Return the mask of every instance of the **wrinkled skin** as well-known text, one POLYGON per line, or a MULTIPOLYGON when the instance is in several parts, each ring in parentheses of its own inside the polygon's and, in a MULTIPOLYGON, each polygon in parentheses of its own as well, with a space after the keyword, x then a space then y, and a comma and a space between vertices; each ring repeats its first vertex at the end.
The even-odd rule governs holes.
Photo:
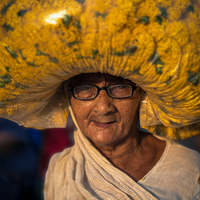
MULTIPOLYGON (((141 94, 139 86, 138 86, 134 93, 132 97, 124 99, 116 99, 110 98, 104 90, 100 91, 99 95, 93 100, 78 100, 71 96, 71 103, 76 119, 83 134, 89 138, 95 145, 99 146, 103 146, 116 145, 121 142, 127 137, 135 132, 136 132, 136 126, 138 110, 140 99, 140 94, 141 94)), ((134 85, 131 81, 105 74, 95 73, 97 74, 82 74, 76 77, 71 84, 71 86, 84 85, 84 84, 95 85, 100 87, 104 87, 111 84, 118 83, 126 83, 134 85)))
MULTIPOLYGON (((141 95, 141 90, 139 86, 136 87, 138 88, 134 91, 133 96, 125 99, 116 99, 110 98, 104 90, 101 90, 98 96, 92 100, 76 100, 71 93, 70 98, 71 105, 76 119, 81 131, 92 143, 113 165, 127 174, 134 180, 137 181, 144 177, 155 165, 162 155, 165 147, 165 142, 158 139, 150 134, 142 132, 137 129, 137 123, 138 111, 141 95)), ((92 74, 83 74, 73 77, 69 86, 72 87, 80 85, 95 85, 101 87, 116 83, 123 83, 134 84, 133 82, 117 77, 106 74, 96 73, 92 74)))

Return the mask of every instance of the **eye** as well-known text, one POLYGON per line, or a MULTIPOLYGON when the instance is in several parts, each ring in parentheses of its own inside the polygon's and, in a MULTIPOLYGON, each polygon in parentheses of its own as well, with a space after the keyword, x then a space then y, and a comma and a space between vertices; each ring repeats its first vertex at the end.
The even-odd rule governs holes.
POLYGON ((85 99, 87 99, 95 97, 95 96, 97 92, 97 88, 94 86, 86 85, 82 85, 84 86, 78 86, 74 88, 74 94, 76 98, 85 99))
POLYGON ((115 92, 126 89, 128 87, 125 85, 115 85, 113 86, 109 89, 113 92, 115 92))
POLYGON ((77 93, 90 90, 91 88, 91 86, 78 86, 74 89, 75 93, 77 93))
POLYGON ((121 98, 130 96, 132 92, 132 89, 130 85, 111 85, 113 86, 109 87, 109 94, 114 97, 117 97, 121 98))

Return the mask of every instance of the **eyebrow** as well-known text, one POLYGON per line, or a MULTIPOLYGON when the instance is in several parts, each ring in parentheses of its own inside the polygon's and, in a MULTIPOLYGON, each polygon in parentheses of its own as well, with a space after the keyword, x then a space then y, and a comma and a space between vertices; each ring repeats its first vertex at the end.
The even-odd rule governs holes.
POLYGON ((79 80, 75 81, 72 81, 69 85, 69 87, 75 87, 81 85, 93 85, 96 83, 94 81, 84 80, 79 80))
POLYGON ((95 81, 85 80, 79 80, 72 85, 82 85, 93 84, 97 83, 95 81))
MULTIPOLYGON (((76 79, 71 81, 70 86, 72 87, 80 85, 93 85, 98 84, 98 80, 93 80, 89 79, 88 81, 87 77, 80 77, 78 80, 76 79)), ((131 81, 127 79, 125 79, 121 77, 105 77, 105 81, 109 84, 111 85, 112 84, 128 84, 137 85, 131 81)))
MULTIPOLYGON (((79 86, 82 85, 96 85, 97 84, 96 81, 79 81, 81 82, 77 81, 74 85, 73 83, 73 87, 79 86)), ((109 80, 108 85, 117 84, 126 84, 137 85, 135 83, 131 83, 127 81, 123 81, 117 80, 116 81, 112 80, 114 81, 110 81, 109 80)))

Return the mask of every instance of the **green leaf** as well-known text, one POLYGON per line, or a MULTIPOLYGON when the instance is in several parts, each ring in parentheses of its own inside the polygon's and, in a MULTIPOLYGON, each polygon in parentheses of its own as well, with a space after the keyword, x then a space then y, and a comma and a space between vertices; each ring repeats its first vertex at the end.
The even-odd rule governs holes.
POLYGON ((86 1, 84 0, 74 0, 80 3, 84 3, 86 1))
POLYGON ((11 50, 10 49, 7 45, 6 47, 5 47, 7 51, 11 54, 11 55, 15 60, 18 56, 17 53, 11 50))
POLYGON ((68 48, 69 47, 70 47, 74 45, 75 44, 80 43, 77 41, 73 41, 75 42, 67 43, 68 48))
POLYGON ((163 107, 161 107, 161 109, 164 113, 168 113, 168 111, 163 107))
POLYGON ((140 68, 135 70, 131 73, 141 75, 139 71, 140 69, 140 68))
POLYGON ((162 16, 165 18, 167 18, 167 13, 165 8, 163 7, 158 7, 160 11, 162 16))
POLYGON ((35 66, 34 62, 35 61, 31 62, 28 62, 27 64, 34 67, 40 67, 36 65, 35 66))
POLYGON ((127 48, 125 52, 125 55, 133 55, 133 52, 134 54, 137 49, 137 46, 130 46, 128 47, 127 48))
POLYGON ((87 59, 91 59, 91 57, 87 56, 83 56, 79 54, 77 54, 77 59, 83 59, 83 58, 87 59))
POLYGON ((65 27, 67 27, 71 21, 72 19, 72 17, 68 15, 64 15, 64 19, 63 17, 62 21, 65 27))
POLYGON ((5 31, 13 31, 15 29, 6 23, 2 26, 7 30, 5 31))
POLYGON ((164 65, 164 63, 160 60, 158 52, 153 53, 155 54, 150 58, 150 62, 151 60, 152 64, 155 64, 158 65, 156 64, 160 65, 164 65))
POLYGON ((115 50, 114 55, 120 56, 124 56, 125 54, 125 52, 122 52, 116 51, 115 50))
POLYGON ((174 121, 169 120, 170 124, 173 125, 178 125, 178 123, 176 122, 172 122, 174 121))
POLYGON ((74 26, 78 27, 77 28, 77 29, 81 29, 81 26, 80 21, 76 21, 74 24, 74 26))
POLYGON ((166 85, 169 85, 171 82, 172 77, 168 77, 170 78, 166 81, 166 85))
POLYGON ((108 14, 102 14, 98 12, 96 12, 96 16, 99 17, 100 16, 105 19, 107 15, 108 14))
POLYGON ((77 59, 81 59, 84 58, 82 55, 78 54, 77 57, 77 59))
POLYGON ((28 88, 22 85, 17 82, 15 84, 16 87, 24 89, 26 88, 28 88))
POLYGON ((162 67, 156 67, 156 73, 158 74, 162 74, 162 67))
POLYGON ((156 63, 156 64, 160 65, 164 65, 164 63, 159 59, 161 58, 159 58, 156 63))
POLYGON ((194 7, 190 5, 187 7, 187 12, 194 12, 194 7))
POLYGON ((4 15, 6 14, 8 10, 11 6, 13 3, 9 3, 2 9, 1 14, 4 15))
POLYGON ((0 83, 0 87, 5 87, 5 83, 1 82, 0 83))
POLYGON ((20 54, 22 59, 25 60, 26 60, 26 57, 23 56, 22 50, 19 50, 19 54, 20 54))
POLYGON ((162 24, 163 19, 162 19, 161 15, 157 15, 156 18, 156 22, 158 22, 161 26, 162 24))
POLYGON ((97 50, 93 50, 92 54, 93 52, 93 59, 96 59, 97 54, 98 56, 99 51, 97 50))
POLYGON ((37 43, 35 43, 35 48, 39 48, 39 44, 37 43))
POLYGON ((2 75, 0 78, 0 87, 5 87, 5 85, 11 82, 11 76, 8 74, 4 74, 6 75, 2 75))
POLYGON ((38 49, 37 50, 37 51, 36 55, 41 56, 39 55, 43 55, 47 56, 48 55, 38 49))
POLYGON ((6 75, 2 75, 0 79, 1 81, 2 82, 6 84, 11 82, 11 76, 8 74, 4 74, 6 75))
POLYGON ((160 55, 156 52, 154 52, 154 54, 147 60, 150 61, 152 62, 153 65, 154 60, 158 58, 159 56, 160 55))
POLYGON ((200 83, 199 81, 200 75, 200 71, 197 73, 193 73, 195 72, 188 71, 188 80, 187 78, 188 81, 193 83, 193 85, 196 85, 200 83))
POLYGON ((10 68, 9 67, 5 67, 6 71, 9 72, 10 68))
POLYGON ((58 62, 57 58, 53 57, 50 57, 49 60, 49 62, 54 63, 58 63, 58 62))
POLYGON ((188 71, 188 76, 187 81, 190 81, 194 74, 194 72, 188 71))
POLYGON ((17 13, 18 17, 23 17, 28 11, 29 10, 21 10, 17 13))
POLYGON ((148 24, 149 22, 149 17, 148 16, 144 16, 140 18, 141 23, 144 24, 148 24))

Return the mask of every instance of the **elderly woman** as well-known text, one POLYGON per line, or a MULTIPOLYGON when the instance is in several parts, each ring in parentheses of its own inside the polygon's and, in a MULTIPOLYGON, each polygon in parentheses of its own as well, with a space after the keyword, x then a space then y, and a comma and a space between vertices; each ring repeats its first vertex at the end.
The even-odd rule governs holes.
POLYGON ((78 199, 138 199, 146 200, 155 199, 167 199, 165 200, 178 199, 185 200, 192 199, 196 200, 200 198, 200 155, 196 152, 188 149, 172 141, 158 137, 138 129, 138 111, 142 92, 139 86, 129 80, 107 74, 97 73, 87 73, 78 75, 68 81, 69 89, 67 93, 70 105, 70 111, 75 124, 75 145, 52 157, 46 177, 45 189, 45 199, 49 200, 54 199, 78 199))
POLYGON ((173 139, 183 139, 200 134, 200 32, 199 28, 200 14, 200 0, 45 0, 0 0, 0 117, 9 119, 25 126, 40 128, 66 127, 68 112, 70 112, 74 122, 75 145, 52 157, 46 177, 45 188, 45 196, 47 200, 56 199, 60 200, 103 199, 134 199, 138 200, 161 199, 176 200, 200 199, 200 159, 198 153, 183 147, 168 139, 152 135, 155 133, 173 139))

